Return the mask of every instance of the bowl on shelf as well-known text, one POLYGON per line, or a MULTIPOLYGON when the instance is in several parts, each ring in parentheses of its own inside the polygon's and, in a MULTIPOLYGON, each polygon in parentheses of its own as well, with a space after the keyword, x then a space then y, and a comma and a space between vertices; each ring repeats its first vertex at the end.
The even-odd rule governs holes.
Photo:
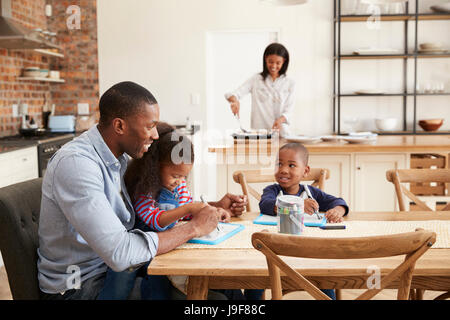
POLYGON ((375 123, 378 130, 383 131, 392 131, 395 127, 397 123, 397 119, 395 118, 377 118, 379 119, 375 119, 375 123))
POLYGON ((441 49, 442 47, 441 43, 433 43, 429 42, 431 43, 421 43, 419 46, 420 49, 425 50, 437 49, 441 49))
POLYGON ((444 119, 422 119, 424 120, 419 120, 419 126, 425 131, 436 131, 440 128, 444 121, 444 119))

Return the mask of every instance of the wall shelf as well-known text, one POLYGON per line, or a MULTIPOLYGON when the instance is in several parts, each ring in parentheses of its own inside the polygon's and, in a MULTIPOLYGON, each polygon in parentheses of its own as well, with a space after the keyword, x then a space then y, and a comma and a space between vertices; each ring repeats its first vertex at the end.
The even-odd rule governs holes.
POLYGON ((66 81, 63 79, 55 79, 51 78, 35 77, 19 77, 16 79, 26 81, 35 81, 50 82, 59 83, 63 83, 66 81))
MULTIPOLYGON (((402 21, 415 20, 416 16, 415 14, 385 14, 380 16, 380 21, 402 21)), ((373 16, 367 15, 340 15, 340 22, 363 22, 367 20, 373 16)), ((418 20, 450 20, 450 14, 437 14, 432 13, 428 14, 418 14, 418 20)), ((337 22, 339 18, 335 18, 336 23, 337 22)))
POLYGON ((64 58, 64 54, 51 51, 44 49, 34 49, 34 51, 45 55, 52 56, 60 58, 64 58))
MULTIPOLYGON (((342 104, 341 98, 352 98, 357 97, 369 99, 375 97, 401 97, 402 101, 402 130, 387 132, 376 132, 383 135, 396 135, 415 134, 419 135, 438 134, 450 134, 450 131, 442 131, 430 132, 422 131, 418 125, 417 116, 417 97, 420 96, 426 97, 431 96, 450 96, 450 92, 437 92, 433 93, 417 92, 418 75, 417 68, 417 63, 419 59, 427 59, 450 58, 450 51, 442 51, 435 53, 424 53, 420 52, 418 43, 419 25, 419 21, 427 21, 450 20, 450 14, 436 13, 418 13, 418 0, 415 0, 415 12, 409 12, 409 1, 405 2, 404 14, 382 14, 376 17, 372 15, 341 15, 341 6, 342 0, 334 0, 334 33, 333 38, 334 42, 333 47, 334 52, 333 117, 333 131, 337 134, 342 134, 341 122, 342 104), (398 59, 403 61, 402 92, 390 93, 357 94, 355 93, 341 93, 341 87, 342 75, 341 64, 351 60, 360 61, 375 60, 382 60, 385 59, 398 59), (379 18, 380 21, 399 21, 403 26, 403 39, 399 40, 403 42, 403 50, 399 50, 396 54, 343 54, 341 48, 341 23, 372 21, 379 18), (408 33, 414 35, 414 48, 408 48, 408 33), (407 66, 408 60, 412 60, 413 66, 412 76, 407 74, 407 66), (412 120, 412 129, 408 130, 407 118, 412 120), (412 82, 412 88, 408 87, 412 82), (412 27, 410 23, 414 24, 412 27)), ((445 37, 446 32, 443 29, 442 33, 445 37)))

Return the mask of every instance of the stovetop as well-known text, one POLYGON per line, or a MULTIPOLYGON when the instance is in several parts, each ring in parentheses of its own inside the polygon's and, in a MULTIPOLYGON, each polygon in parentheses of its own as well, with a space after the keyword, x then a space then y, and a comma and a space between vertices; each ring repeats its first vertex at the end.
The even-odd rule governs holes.
POLYGON ((21 135, 17 135, 2 137, 0 139, 0 144, 9 146, 13 145, 21 146, 28 145, 39 144, 56 141, 63 140, 70 138, 72 138, 76 135, 72 133, 59 133, 49 132, 40 136, 36 136, 26 137, 21 135))

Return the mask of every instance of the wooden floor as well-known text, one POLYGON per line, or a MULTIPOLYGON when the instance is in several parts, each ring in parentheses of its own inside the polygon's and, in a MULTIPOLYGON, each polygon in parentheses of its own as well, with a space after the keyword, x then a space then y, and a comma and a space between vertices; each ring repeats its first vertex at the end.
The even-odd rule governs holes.
MULTIPOLYGON (((7 278, 6 270, 5 270, 4 266, 0 268, 0 300, 11 300, 12 298, 7 278)), ((304 292, 293 292, 284 296, 283 298, 289 300, 313 300, 313 298, 308 294, 304 292)), ((374 300, 391 300, 396 299, 396 290, 384 290, 374 297, 374 300)), ((342 290, 342 298, 345 300, 351 300, 355 298, 365 290, 342 290)), ((434 292, 426 291, 424 297, 425 300, 429 300, 433 299, 442 292, 434 292)), ((266 299, 271 299, 270 290, 266 290, 266 299)))

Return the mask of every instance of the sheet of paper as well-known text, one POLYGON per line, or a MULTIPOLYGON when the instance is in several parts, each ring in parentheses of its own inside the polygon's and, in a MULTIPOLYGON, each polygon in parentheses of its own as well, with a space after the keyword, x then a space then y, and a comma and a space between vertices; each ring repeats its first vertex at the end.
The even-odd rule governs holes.
MULTIPOLYGON (((304 224, 307 226, 320 226, 326 224, 326 220, 323 213, 319 213, 320 218, 319 220, 316 214, 311 215, 307 214, 304 214, 304 224)), ((262 213, 259 217, 254 220, 255 225, 256 224, 271 225, 277 225, 277 217, 263 214, 262 213)))
POLYGON ((217 227, 210 234, 200 237, 189 240, 188 242, 192 243, 215 244, 219 243, 227 239, 243 229, 244 228, 241 224, 227 223, 219 223, 217 227))

